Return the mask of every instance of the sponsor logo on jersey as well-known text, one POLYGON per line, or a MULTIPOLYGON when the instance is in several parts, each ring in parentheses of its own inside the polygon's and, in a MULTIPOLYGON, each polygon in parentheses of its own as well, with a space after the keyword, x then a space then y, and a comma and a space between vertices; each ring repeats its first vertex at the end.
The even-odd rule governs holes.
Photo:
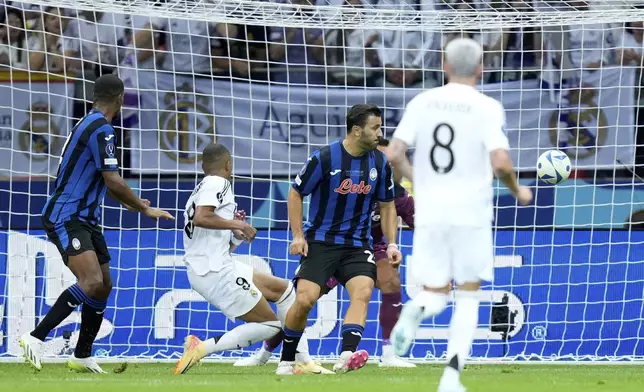
POLYGON ((344 179, 338 187, 334 189, 334 192, 345 195, 350 193, 353 194, 369 194, 372 188, 371 186, 362 181, 355 185, 351 179, 344 179))

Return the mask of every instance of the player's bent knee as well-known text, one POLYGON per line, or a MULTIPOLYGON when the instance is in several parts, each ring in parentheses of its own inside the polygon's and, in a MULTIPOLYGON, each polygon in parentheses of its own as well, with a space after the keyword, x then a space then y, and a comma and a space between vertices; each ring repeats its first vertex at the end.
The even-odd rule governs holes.
POLYGON ((113 288, 113 283, 111 279, 107 280, 104 280, 103 283, 103 294, 105 298, 109 297, 109 295, 111 292, 113 288))
POLYGON ((313 307, 317 301, 319 297, 319 291, 315 292, 311 291, 298 291, 295 301, 295 305, 299 308, 303 310, 310 311, 313 307))
POLYGON ((390 265, 387 260, 385 260, 386 264, 382 263, 378 263, 377 274, 377 279, 376 286, 384 293, 389 293, 400 292, 401 288, 401 282, 398 270, 390 265))
POLYGON ((99 298, 102 297, 105 289, 104 287, 104 283, 101 278, 97 277, 86 277, 85 279, 79 280, 78 284, 85 294, 91 297, 99 298))
POLYGON ((374 284, 372 279, 370 283, 365 281, 364 284, 353 284, 347 287, 349 293, 350 301, 353 302, 369 302, 373 291, 374 284))

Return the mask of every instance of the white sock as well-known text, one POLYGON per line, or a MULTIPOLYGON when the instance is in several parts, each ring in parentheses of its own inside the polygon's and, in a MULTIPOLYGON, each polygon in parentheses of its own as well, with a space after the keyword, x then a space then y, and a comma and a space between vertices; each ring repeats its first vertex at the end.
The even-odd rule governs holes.
POLYGON ((448 365, 445 370, 441 379, 441 384, 446 383, 453 384, 457 382, 460 383, 460 376, 459 372, 463 370, 465 360, 469 355, 478 323, 479 303, 480 303, 478 291, 470 291, 456 290, 455 297, 455 307, 450 322, 447 355, 448 365), (457 366, 456 370, 453 366, 457 366))
MULTIPOLYGON (((288 311, 295 301, 296 295, 292 282, 288 281, 287 288, 278 301, 275 303, 277 308, 277 315, 282 325, 285 325, 286 315, 288 311)), ((296 362, 301 363, 307 363, 312 360, 309 354, 308 340, 307 340, 305 332, 299 342, 297 347, 296 362)))
POLYGON ((243 324, 227 332, 216 341, 212 338, 205 341, 207 353, 209 354, 234 349, 239 349, 244 348, 258 342, 263 341, 272 337, 280 331, 282 325, 277 321, 269 321, 260 323, 249 323, 243 324))
POLYGON ((448 300, 447 294, 440 293, 431 291, 427 291, 423 290, 410 301, 410 305, 424 308, 424 318, 431 317, 440 313, 444 310, 447 304, 448 300))

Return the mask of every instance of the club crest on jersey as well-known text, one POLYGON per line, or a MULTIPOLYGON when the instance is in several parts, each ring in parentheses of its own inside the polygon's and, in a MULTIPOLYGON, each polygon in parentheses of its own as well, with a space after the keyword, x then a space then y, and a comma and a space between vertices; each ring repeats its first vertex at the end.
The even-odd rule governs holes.
POLYGON ((375 181, 377 178, 377 170, 374 168, 372 168, 369 173, 369 176, 371 181, 375 181))
POLYGON ((80 240, 76 238, 73 238, 72 243, 72 247, 76 250, 80 250, 81 246, 80 240))
POLYGON ((350 193, 353 194, 367 194, 371 191, 372 187, 363 181, 358 184, 354 184, 352 180, 349 178, 342 181, 338 187, 334 189, 334 192, 345 195, 350 193))

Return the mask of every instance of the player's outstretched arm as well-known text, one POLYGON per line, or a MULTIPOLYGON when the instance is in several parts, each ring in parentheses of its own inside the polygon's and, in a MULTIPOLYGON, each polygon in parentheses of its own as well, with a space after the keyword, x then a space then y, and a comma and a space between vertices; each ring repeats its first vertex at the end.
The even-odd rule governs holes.
POLYGON ((196 207, 195 214, 192 221, 194 226, 214 230, 230 230, 234 231, 239 230, 248 241, 251 241, 255 238, 257 231, 254 227, 243 221, 235 219, 225 219, 215 214, 215 206, 200 205, 196 207))
MULTIPOLYGON (((112 199, 116 201, 124 208, 130 211, 138 211, 137 209, 118 199, 118 197, 110 191, 108 189, 108 194, 112 199)), ((150 205, 150 201, 146 199, 141 199, 146 206, 149 207, 150 205)))
POLYGON ((517 199, 521 205, 528 205, 532 199, 532 191, 527 187, 519 185, 516 177, 511 159, 506 149, 496 149, 491 152, 490 155, 491 164, 494 171, 498 178, 508 187, 511 192, 517 199))
POLYGON ((103 171, 102 175, 111 197, 112 197, 128 209, 140 212, 151 218, 155 219, 162 218, 174 220, 174 217, 166 211, 159 209, 149 207, 151 202, 138 198, 117 171, 103 171))

